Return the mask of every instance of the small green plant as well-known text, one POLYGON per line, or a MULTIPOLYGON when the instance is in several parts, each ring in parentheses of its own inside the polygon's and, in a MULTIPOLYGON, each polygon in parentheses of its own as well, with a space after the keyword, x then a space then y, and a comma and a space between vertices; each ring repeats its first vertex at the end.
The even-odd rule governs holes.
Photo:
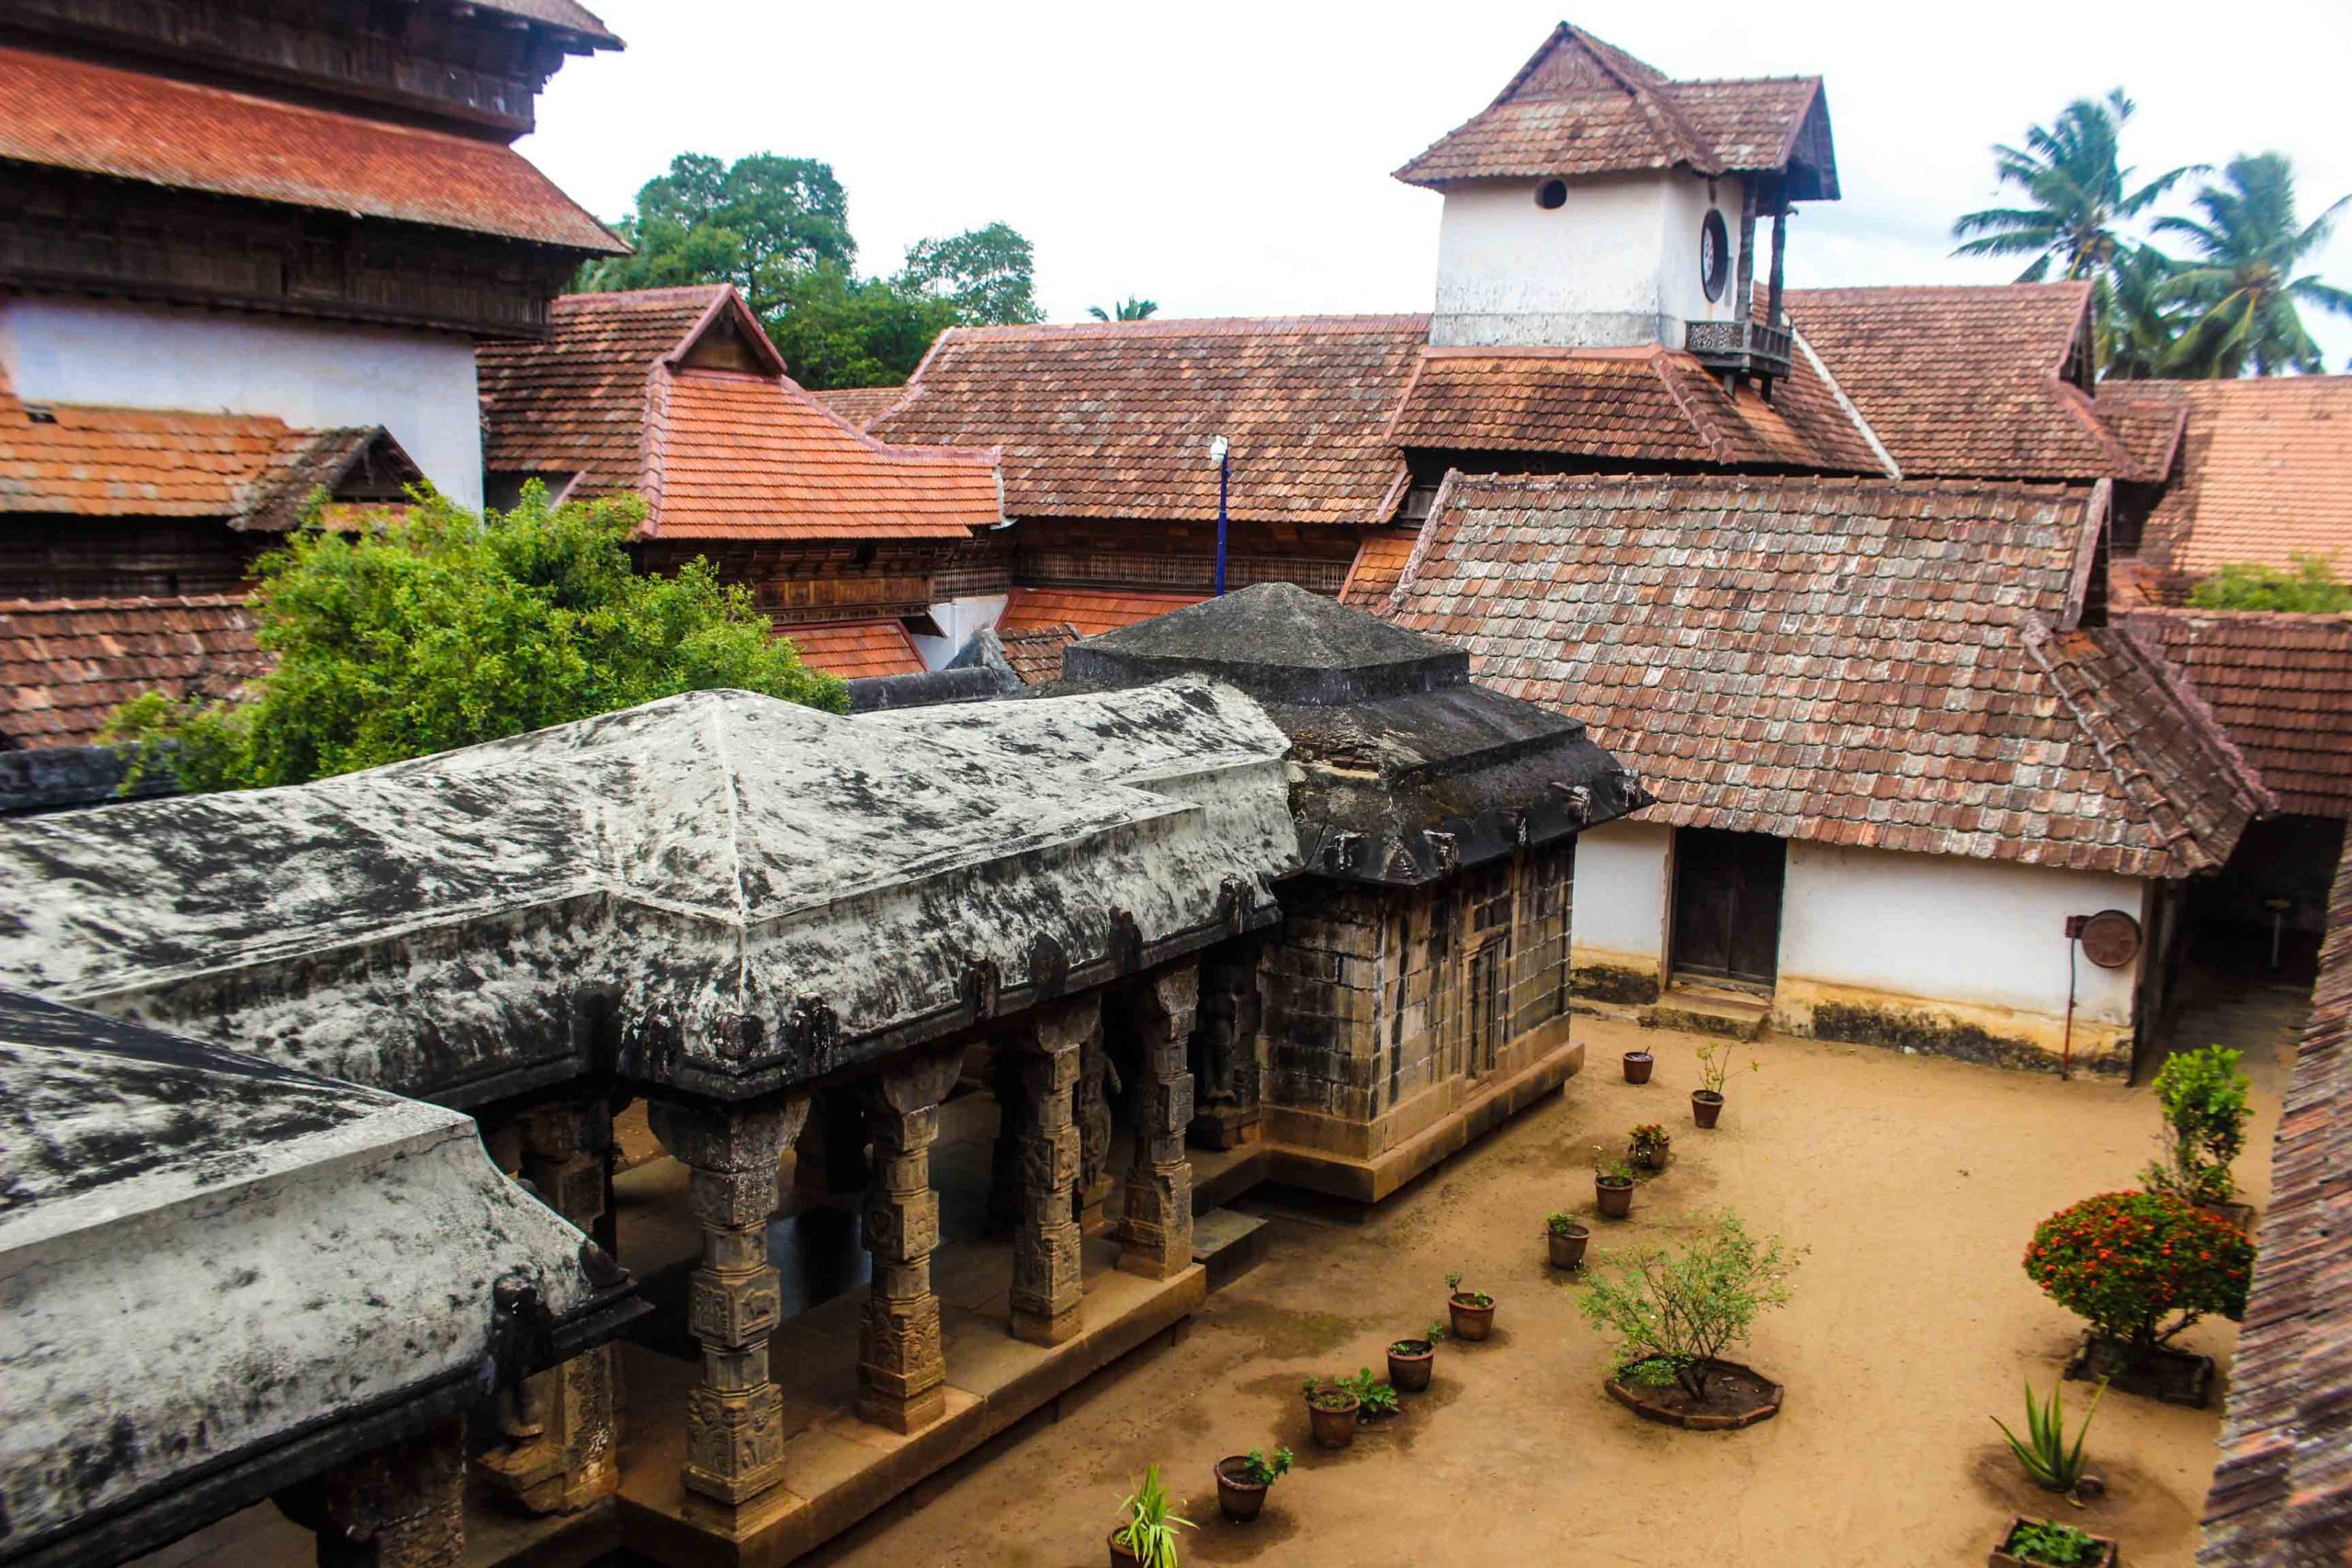
POLYGON ((1385 1381, 1378 1378, 1369 1368, 1360 1368, 1358 1373, 1335 1380, 1336 1384, 1357 1398, 1361 1418, 1376 1420, 1395 1414, 1400 1406, 1399 1397, 1396 1390, 1385 1381))
POLYGON ((1594 1145, 1593 1171, 1599 1181, 1611 1185, 1629 1185, 1634 1180, 1634 1173, 1630 1164, 1625 1160, 1606 1156, 1600 1145, 1594 1145))
POLYGON ((1295 1457, 1286 1446, 1277 1449, 1270 1460, 1262 1449, 1250 1450, 1240 1469, 1239 1479, 1249 1485, 1268 1487, 1292 1470, 1295 1457))
POLYGON ((1463 1275, 1457 1271, 1450 1271, 1443 1277, 1452 1299, 1481 1309, 1493 1307, 1494 1302, 1490 1294, 1476 1291, 1465 1291, 1461 1288, 1463 1275))
MULTIPOLYGON (((1732 1065, 1731 1043, 1726 1040, 1709 1040, 1697 1044, 1695 1051, 1701 1068, 1702 1090, 1716 1096, 1722 1096, 1732 1065)), ((1759 1070, 1758 1064, 1751 1059, 1747 1069, 1752 1072, 1759 1070)))
POLYGON ((1304 1382, 1303 1390, 1309 1406, 1326 1410, 1344 1410, 1359 1401, 1344 1378, 1328 1383, 1319 1378, 1310 1377, 1304 1382))
POLYGON ((2171 1056, 2157 1073, 2154 1087, 2164 1116, 2163 1156, 2142 1171, 2143 1186, 2151 1192, 2169 1192, 2197 1204, 2218 1205, 2233 1202, 2237 1193, 2231 1164, 2245 1146, 2250 1080, 2239 1068, 2242 1053, 2217 1044, 2171 1056))
POLYGON ((2108 1384, 2101 1379, 2070 1448, 2064 1436, 2063 1378, 2054 1382, 2047 1403, 2038 1401, 2029 1379, 2024 1387, 2027 1437, 2022 1439, 2005 1424, 1994 1416, 2011 1450, 2033 1483, 2049 1491, 2071 1494, 2081 1480, 2087 1461, 2084 1448, 2089 1426, 2108 1384))
POLYGON ((1548 1232, 1554 1235, 1565 1236, 1572 1235, 1583 1224, 1575 1213, 1565 1212, 1555 1212, 1547 1214, 1545 1222, 1548 1232))
POLYGON ((1657 1123, 1643 1123, 1634 1127, 1629 1134, 1631 1152, 1634 1157, 1645 1159, 1664 1153, 1669 1145, 1670 1138, 1664 1127, 1657 1123))
POLYGON ((2054 1522, 2027 1522, 2018 1527, 2007 1543, 2007 1553, 2022 1561, 2055 1568, 2087 1568, 2100 1561, 2104 1550, 2097 1539, 2080 1529, 2054 1522))
POLYGON ((1425 1325, 1421 1335, 1417 1338, 1406 1338, 1392 1342, 1388 1348, 1393 1352, 1404 1356, 1418 1356, 1435 1347, 1444 1337, 1444 1326, 1441 1324, 1432 1320, 1425 1325))
POLYGON ((1695 1402, 1704 1403, 1709 1382, 1723 1353, 1746 1339, 1758 1314, 1791 1299, 1784 1280, 1794 1261, 1779 1237, 1758 1241, 1748 1235, 1736 1214, 1726 1210, 1709 1217, 1704 1233, 1679 1256, 1657 1248, 1634 1255, 1610 1276, 1594 1278, 1578 1299, 1578 1307, 1592 1325, 1618 1338, 1614 1362, 1617 1376, 1629 1384, 1655 1387, 1677 1384, 1695 1402))
POLYGON ((1157 1464, 1148 1467, 1142 1485, 1120 1505, 1126 1522, 1114 1535, 1120 1545, 1136 1556, 1144 1568, 1176 1568, 1179 1561, 1177 1529, 1197 1528, 1193 1522, 1175 1513, 1175 1500, 1162 1483, 1157 1464))

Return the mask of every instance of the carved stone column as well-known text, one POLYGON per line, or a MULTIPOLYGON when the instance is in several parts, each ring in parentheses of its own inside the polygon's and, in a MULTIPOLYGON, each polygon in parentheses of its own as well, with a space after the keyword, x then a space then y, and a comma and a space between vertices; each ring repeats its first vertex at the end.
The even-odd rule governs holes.
POLYGON ((939 1204, 930 1182, 930 1149, 938 1129, 938 1109, 959 1076, 962 1054, 961 1049, 922 1056, 878 1075, 866 1085, 868 1125, 875 1175, 864 1215, 865 1242, 873 1257, 872 1285, 861 1325, 858 1364, 858 1412, 863 1418, 901 1434, 917 1430, 944 1416, 945 1371, 939 1302, 931 1287, 930 1258, 940 1239, 939 1204))
POLYGON ((1039 1010, 1026 1026, 1005 1039, 1004 1047, 1018 1055, 1023 1085, 1019 1122, 1023 1212, 1015 1235, 1011 1307, 1011 1332, 1027 1342, 1047 1346, 1064 1343, 1079 1331, 1081 1301, 1080 1228, 1076 1216, 1075 1195, 1080 1163, 1080 1140, 1074 1099, 1084 1041, 1100 1036, 1100 998, 1091 996, 1080 1001, 1039 1010))
POLYGON ((1136 1146, 1126 1181, 1119 1269, 1156 1280, 1168 1279, 1191 1266, 1193 1230, 1191 1170, 1184 1153, 1184 1133, 1193 1116, 1193 1079, 1188 1068, 1188 1049, 1198 1005, 1198 968, 1189 965, 1155 973, 1143 986, 1135 1011, 1140 1036, 1138 1081, 1132 1088, 1136 1146))
POLYGON ((1079 1223, 1084 1236, 1102 1235, 1114 1224, 1109 1202, 1117 1187, 1109 1171, 1113 1124, 1109 1096, 1118 1086, 1107 1055, 1099 1021, 1080 1047, 1078 1084, 1075 1092, 1075 1117, 1080 1138, 1080 1171, 1077 1199, 1079 1223))
MULTIPOLYGON (((503 1443, 482 1453, 476 1461, 479 1475, 489 1488, 536 1513, 575 1512, 612 1495, 617 1486, 612 1348, 603 1347, 526 1380, 503 1399, 503 1443)), ((584 1102, 558 1102, 533 1107, 513 1123, 520 1139, 520 1173, 564 1219, 594 1238, 606 1209, 612 1137, 610 1108, 601 1098, 584 1102)))
POLYGON ((689 1324, 704 1355, 703 1380, 689 1394, 684 1483, 690 1491, 730 1505, 746 1502, 783 1479, 781 1393, 769 1376, 769 1337, 780 1318, 780 1279, 766 1257, 766 1229, 775 1208, 780 1156, 797 1135, 808 1108, 805 1097, 736 1106, 655 1101, 650 1106, 650 1125, 665 1146, 690 1169, 692 1204, 704 1234, 703 1258, 690 1280, 689 1324))
POLYGON ((317 1555, 322 1568, 457 1568, 464 1560, 463 1511, 465 1440, 463 1417, 453 1416, 419 1434, 356 1460, 281 1497, 280 1506, 289 1517, 317 1532, 317 1555))

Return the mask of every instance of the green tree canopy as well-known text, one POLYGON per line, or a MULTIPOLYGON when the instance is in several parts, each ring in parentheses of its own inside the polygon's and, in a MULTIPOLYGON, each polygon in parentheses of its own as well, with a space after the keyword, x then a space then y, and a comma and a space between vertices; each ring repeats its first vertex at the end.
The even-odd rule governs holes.
POLYGON ((177 704, 153 693, 118 709, 108 738, 172 745, 165 754, 186 788, 209 790, 298 783, 555 725, 697 689, 741 688, 839 712, 845 699, 841 682, 806 668, 740 586, 723 584, 699 558, 668 578, 636 573, 623 545, 645 513, 636 499, 549 507, 544 488, 531 483, 514 510, 477 516, 431 496, 380 530, 351 534, 306 525, 258 564, 257 640, 279 660, 238 704, 177 704))
POLYGON ((2204 609, 2334 614, 2352 611, 2352 589, 2338 579, 2330 561, 2317 555, 2297 555, 2293 570, 2250 563, 2227 563, 2191 588, 2189 605, 2204 609))
POLYGON ((2222 182, 2206 184, 2194 199, 2199 218, 2166 217, 2155 222, 2156 231, 2184 237, 2196 254, 2165 285, 2165 296, 2184 307, 2189 317, 2164 358, 2167 374, 2214 378, 2292 371, 2317 372, 2324 368, 2319 349, 2301 321, 2301 305, 2352 316, 2352 294, 2299 269, 2325 243, 2335 220, 2352 197, 2341 197, 2306 224, 2299 221, 2291 164, 2280 153, 2235 157, 2225 168, 2222 182))
POLYGON ((859 277, 845 196, 829 164, 759 153, 730 164, 687 152, 639 189, 633 213, 616 226, 638 254, 587 265, 576 286, 594 292, 718 281, 734 284, 766 327, 794 377, 810 389, 899 383, 910 375, 938 333, 950 325, 1018 323, 1043 319, 1035 299, 1033 246, 1017 231, 1001 222, 910 245, 900 271, 891 278, 859 277))
POLYGON ((1139 297, 1128 297, 1108 309, 1098 305, 1089 307, 1089 313, 1094 320, 1105 321, 1131 321, 1147 320, 1155 315, 1159 308, 1156 301, 1139 297))

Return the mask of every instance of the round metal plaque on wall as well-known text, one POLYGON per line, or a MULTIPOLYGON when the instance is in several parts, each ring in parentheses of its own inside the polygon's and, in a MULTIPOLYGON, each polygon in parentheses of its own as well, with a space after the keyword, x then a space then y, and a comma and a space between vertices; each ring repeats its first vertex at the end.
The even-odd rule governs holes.
POLYGON ((2085 923, 2080 939, 2084 955, 2098 966, 2112 969, 2127 965, 2140 953, 2143 934, 2138 920, 2121 910, 2109 909, 2091 916, 2085 923))
POLYGON ((1720 211, 1710 209, 1702 223, 1700 250, 1701 279, 1705 298, 1711 302, 1722 298, 1728 281, 1731 259, 1729 240, 1725 222, 1720 211))

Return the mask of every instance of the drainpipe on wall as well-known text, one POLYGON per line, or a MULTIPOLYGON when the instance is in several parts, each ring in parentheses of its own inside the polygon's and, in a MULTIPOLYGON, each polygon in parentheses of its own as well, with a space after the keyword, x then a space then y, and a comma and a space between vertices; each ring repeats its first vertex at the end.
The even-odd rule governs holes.
POLYGON ((2076 1001, 2077 956, 2081 938, 2089 918, 2085 916, 2068 916, 2064 922, 2064 932, 2068 944, 2069 987, 2062 1051, 2062 1082, 2071 1078, 2071 1033, 2076 1001))

